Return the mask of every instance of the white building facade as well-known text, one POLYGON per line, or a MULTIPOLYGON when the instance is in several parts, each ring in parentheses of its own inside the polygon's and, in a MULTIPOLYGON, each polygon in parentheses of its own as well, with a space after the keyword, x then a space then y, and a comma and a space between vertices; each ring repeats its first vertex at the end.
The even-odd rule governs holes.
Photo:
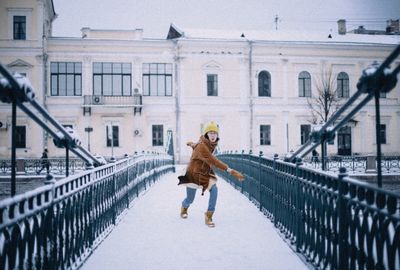
MULTIPOLYGON (((343 103, 357 91, 356 85, 364 69, 374 61, 383 61, 400 42, 400 36, 346 34, 340 35, 293 33, 289 35, 277 32, 245 32, 181 30, 172 24, 167 39, 143 39, 143 30, 97 30, 83 27, 81 38, 51 37, 51 23, 56 17, 52 1, 48 0, 2 1, 0 5, 0 24, 9 26, 0 28, 0 62, 11 70, 26 75, 32 83, 39 101, 61 124, 74 128, 80 136, 83 144, 93 153, 118 157, 140 151, 164 151, 167 143, 167 130, 173 131, 176 162, 186 162, 191 153, 185 142, 197 140, 205 123, 212 120, 220 125, 220 150, 263 151, 265 155, 283 154, 296 149, 307 139, 312 119, 307 100, 317 94, 317 82, 322 70, 330 70, 343 103), (25 36, 19 32, 25 28, 25 36)), ((375 110, 373 100, 357 114, 350 125, 342 129, 328 149, 330 154, 369 154, 375 152, 375 110)), ((400 154, 400 85, 381 98, 382 150, 387 155, 400 154)), ((57 148, 42 130, 22 112, 18 111, 17 122, 19 137, 17 157, 38 157, 44 147, 49 147, 50 156, 62 156, 64 151, 57 148)), ((11 105, 2 103, 0 107, 0 119, 4 124, 0 131, 0 158, 10 157, 11 135, 11 105)))

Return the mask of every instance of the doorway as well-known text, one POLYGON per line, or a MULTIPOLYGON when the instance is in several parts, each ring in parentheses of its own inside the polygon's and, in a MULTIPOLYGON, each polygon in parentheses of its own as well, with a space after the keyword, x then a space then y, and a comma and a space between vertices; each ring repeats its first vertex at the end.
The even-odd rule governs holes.
POLYGON ((338 155, 351 155, 352 151, 351 150, 351 143, 352 145, 351 136, 351 127, 347 126, 343 126, 345 127, 340 128, 338 132, 338 155))

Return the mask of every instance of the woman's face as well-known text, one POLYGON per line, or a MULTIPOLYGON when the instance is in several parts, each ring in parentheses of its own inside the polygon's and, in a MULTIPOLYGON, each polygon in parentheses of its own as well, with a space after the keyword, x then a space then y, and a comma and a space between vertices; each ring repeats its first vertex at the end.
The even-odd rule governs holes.
POLYGON ((211 131, 207 133, 208 135, 208 137, 211 142, 215 142, 216 141, 218 137, 218 133, 213 131, 211 131))

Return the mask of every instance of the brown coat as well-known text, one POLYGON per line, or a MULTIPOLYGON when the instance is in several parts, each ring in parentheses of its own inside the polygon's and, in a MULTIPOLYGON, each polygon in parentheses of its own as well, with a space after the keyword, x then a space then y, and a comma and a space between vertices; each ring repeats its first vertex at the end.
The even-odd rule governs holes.
POLYGON ((225 171, 228 167, 227 165, 216 158, 212 154, 217 146, 217 142, 213 143, 205 137, 201 135, 199 142, 195 144, 191 144, 193 151, 189 164, 188 164, 185 176, 179 176, 179 181, 178 185, 182 184, 186 185, 190 184, 194 184, 202 187, 203 194, 208 187, 210 183, 210 178, 215 184, 216 177, 214 172, 211 167, 216 167, 221 170, 225 171))

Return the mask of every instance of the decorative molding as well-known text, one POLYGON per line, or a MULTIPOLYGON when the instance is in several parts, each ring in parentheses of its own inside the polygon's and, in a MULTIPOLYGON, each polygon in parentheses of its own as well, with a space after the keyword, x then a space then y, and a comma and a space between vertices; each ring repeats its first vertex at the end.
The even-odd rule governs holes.
POLYGON ((21 59, 18 59, 14 61, 8 64, 7 63, 7 68, 11 69, 12 70, 27 70, 33 68, 33 65, 21 59))

